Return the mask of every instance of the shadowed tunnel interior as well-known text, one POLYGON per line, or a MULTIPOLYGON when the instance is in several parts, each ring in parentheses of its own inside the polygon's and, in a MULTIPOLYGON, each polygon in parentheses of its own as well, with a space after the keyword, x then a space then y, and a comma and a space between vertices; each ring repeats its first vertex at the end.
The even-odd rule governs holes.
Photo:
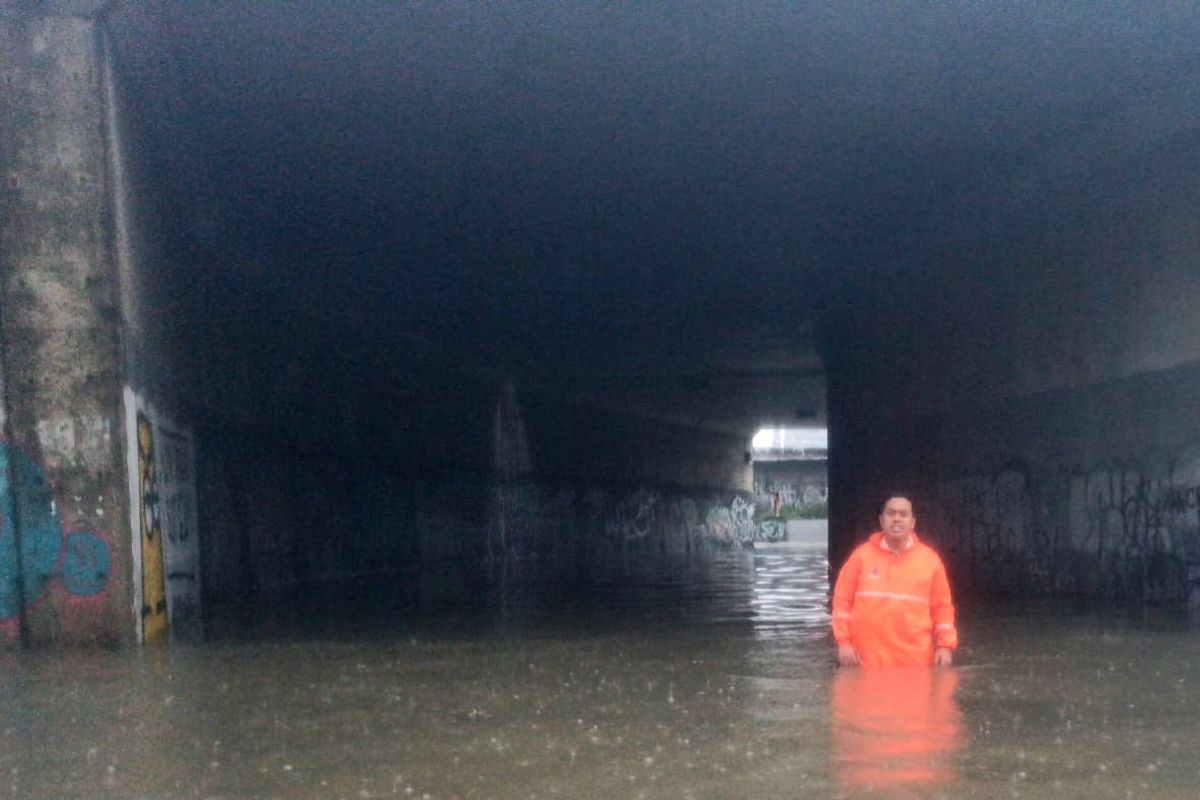
POLYGON ((126 638, 131 603, 141 632, 191 629, 247 608, 282 612, 374 596, 417 613, 472 587, 480 564, 591 575, 598 564, 666 553, 694 557, 755 543, 749 438, 762 426, 829 426, 830 561, 871 530, 880 492, 902 485, 917 495, 919 527, 938 545, 965 596, 1082 597, 1183 607, 1200 550, 1200 89, 1200 13, 1187 4, 654 4, 132 3, 3 3, 8 76, 5 301, 8 440, 66 496, 117 496, 108 524, 77 502, 59 527, 80 535, 75 550, 109 558, 108 586, 41 584, 13 563, 0 617, 31 639, 126 638), (76 329, 78 306, 63 285, 95 298, 87 340, 107 342, 102 369, 77 364, 53 332, 76 329), (109 420, 114 444, 88 451, 90 419, 109 420), (63 271, 76 262, 94 265, 95 280, 63 271), (92 232, 72 245, 54 237, 69 228, 92 232))

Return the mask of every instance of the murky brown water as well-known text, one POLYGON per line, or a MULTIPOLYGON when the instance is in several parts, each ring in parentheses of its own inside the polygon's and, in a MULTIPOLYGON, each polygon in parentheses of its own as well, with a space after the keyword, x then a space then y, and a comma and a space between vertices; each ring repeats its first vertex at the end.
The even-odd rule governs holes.
POLYGON ((569 583, 509 580, 480 606, 355 630, 323 621, 307 638, 293 633, 266 641, 226 641, 168 651, 35 653, 0 656, 0 798, 766 798, 1172 798, 1193 797, 1200 782, 1200 640, 1196 634, 1061 616, 964 612, 962 667, 947 671, 836 671, 826 633, 824 552, 773 547, 700 565, 667 565, 638 572, 630 566, 569 583))

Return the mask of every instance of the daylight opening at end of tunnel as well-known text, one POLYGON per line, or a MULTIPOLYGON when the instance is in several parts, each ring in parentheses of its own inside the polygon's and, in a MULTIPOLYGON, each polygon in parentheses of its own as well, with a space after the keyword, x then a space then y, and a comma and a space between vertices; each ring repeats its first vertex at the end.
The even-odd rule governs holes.
POLYGON ((764 543, 786 542, 824 546, 828 544, 828 514, 829 492, 828 467, 828 431, 824 428, 763 427, 752 437, 753 479, 758 541, 764 543))

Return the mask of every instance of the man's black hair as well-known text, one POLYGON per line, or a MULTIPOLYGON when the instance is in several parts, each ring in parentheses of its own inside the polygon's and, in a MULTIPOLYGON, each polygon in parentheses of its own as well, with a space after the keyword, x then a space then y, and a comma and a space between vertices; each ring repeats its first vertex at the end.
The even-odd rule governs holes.
POLYGON ((915 513, 915 503, 913 499, 913 495, 909 492, 901 489, 896 489, 886 494, 880 502, 878 509, 878 513, 882 515, 886 506, 887 502, 893 499, 899 498, 908 500, 915 513))

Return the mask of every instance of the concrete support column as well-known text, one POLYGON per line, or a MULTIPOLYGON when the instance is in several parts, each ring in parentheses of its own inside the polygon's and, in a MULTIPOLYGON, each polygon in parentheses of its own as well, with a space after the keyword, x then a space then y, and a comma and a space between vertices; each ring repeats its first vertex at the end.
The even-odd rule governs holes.
POLYGON ((110 209, 112 196, 106 126, 105 53, 93 8, 0 2, 0 373, 4 437, 0 449, 0 643, 33 645, 133 641, 135 633, 131 594, 131 555, 124 445, 120 333, 110 209))

